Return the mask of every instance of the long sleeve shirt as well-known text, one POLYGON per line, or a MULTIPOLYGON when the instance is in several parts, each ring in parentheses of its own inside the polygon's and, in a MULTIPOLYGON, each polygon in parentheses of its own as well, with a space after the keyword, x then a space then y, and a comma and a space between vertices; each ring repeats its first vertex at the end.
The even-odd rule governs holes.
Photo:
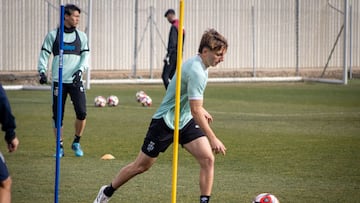
MULTIPOLYGON (((72 83, 73 79, 73 74, 78 70, 84 72, 88 69, 89 65, 89 56, 90 56, 87 37, 85 33, 76 29, 66 31, 65 28, 64 37, 63 68, 63 83, 72 83)), ((54 82, 58 82, 59 63, 58 44, 58 29, 55 29, 47 34, 44 40, 41 51, 39 56, 38 65, 38 72, 43 73, 47 71, 48 64, 50 55, 53 54, 54 56, 52 63, 52 79, 54 82)))
MULTIPOLYGON (((172 22, 172 23, 169 34, 167 50, 167 57, 168 57, 171 59, 169 60, 174 59, 176 60, 177 55, 178 37, 178 30, 179 22, 177 19, 172 22)), ((183 45, 184 43, 185 35, 184 28, 183 31, 183 45)))
POLYGON ((15 137, 15 130, 16 126, 15 119, 11 111, 11 109, 6 93, 1 84, 0 85, 0 122, 2 125, 2 131, 6 132, 5 133, 5 139, 9 144, 15 137))

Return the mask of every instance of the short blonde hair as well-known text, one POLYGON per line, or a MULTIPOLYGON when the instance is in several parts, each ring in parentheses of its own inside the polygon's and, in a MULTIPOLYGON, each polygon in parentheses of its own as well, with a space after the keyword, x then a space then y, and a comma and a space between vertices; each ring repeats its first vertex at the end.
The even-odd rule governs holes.
POLYGON ((200 53, 202 53, 203 49, 206 48, 210 49, 212 51, 217 51, 223 49, 223 48, 226 49, 228 48, 228 43, 224 36, 223 36, 218 32, 214 29, 207 29, 202 36, 200 44, 198 51, 200 53))

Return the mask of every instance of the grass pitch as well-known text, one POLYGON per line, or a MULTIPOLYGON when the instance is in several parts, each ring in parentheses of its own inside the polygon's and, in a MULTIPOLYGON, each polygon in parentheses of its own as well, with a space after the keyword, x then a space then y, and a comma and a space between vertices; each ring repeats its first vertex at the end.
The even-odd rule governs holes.
MULTIPOLYGON (((305 83, 209 84, 206 91, 204 105, 214 118, 213 129, 228 149, 226 156, 217 156, 212 202, 231 203, 250 203, 253 197, 262 192, 270 192, 276 195, 281 202, 352 202, 360 197, 360 98, 360 81, 352 80, 348 86, 313 83, 305 83)), ((87 102, 88 110, 87 125, 81 142, 85 155, 81 158, 75 157, 70 148, 73 137, 74 114, 69 98, 65 108, 64 131, 65 157, 61 159, 59 202, 70 203, 85 203, 92 202, 101 186, 109 183, 121 167, 133 160, 138 153, 152 115, 160 103, 165 91, 162 85, 93 85, 87 92, 87 102), (116 107, 94 108, 93 98, 99 95, 108 96, 112 94, 118 96, 121 103, 116 107), (153 98, 153 106, 149 108, 142 107, 135 100, 135 92, 143 90, 153 98), (100 160, 101 155, 112 153, 117 159, 109 161, 100 160)), ((55 165, 54 153, 55 149, 55 140, 52 129, 51 112, 51 93, 47 91, 7 91, 18 126, 17 133, 20 140, 20 146, 17 152, 12 154, 7 153, 4 142, 0 147, 6 158, 13 180, 13 202, 20 203, 38 202, 43 203, 53 202, 54 197, 55 165)), ((138 202, 170 202, 171 192, 172 147, 166 153, 161 154, 157 162, 149 171, 135 178, 115 193, 111 202, 133 203, 138 202)), ((179 147, 178 187, 177 203, 198 202, 198 166, 194 159, 183 149, 179 147)))

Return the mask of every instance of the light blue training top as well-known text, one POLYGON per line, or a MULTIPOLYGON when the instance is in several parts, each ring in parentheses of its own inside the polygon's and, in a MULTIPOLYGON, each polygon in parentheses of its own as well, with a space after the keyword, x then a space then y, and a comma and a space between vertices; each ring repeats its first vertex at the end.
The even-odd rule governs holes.
MULTIPOLYGON (((181 129, 193 118, 191 112, 189 100, 202 100, 203 96, 207 83, 208 75, 208 71, 199 55, 193 57, 188 60, 182 65, 182 69, 180 101, 180 110, 179 129, 181 129)), ((165 122, 169 128, 174 129, 175 98, 176 88, 176 74, 175 74, 169 85, 164 98, 160 106, 157 110, 153 116, 154 119, 158 119, 163 118, 165 122)))
MULTIPOLYGON (((88 69, 89 65, 89 56, 90 56, 87 37, 85 33, 76 29, 77 30, 70 33, 64 32, 64 43, 71 43, 77 40, 78 36, 81 43, 80 50, 80 55, 74 54, 63 54, 63 83, 72 83, 73 79, 72 75, 78 70, 84 72, 88 69)), ((44 40, 40 54, 38 62, 38 73, 46 72, 49 59, 49 57, 53 51, 53 47, 56 37, 58 30, 59 29, 55 29, 47 34, 44 40)), ((59 55, 55 55, 52 61, 52 81, 58 82, 59 62, 59 55)))

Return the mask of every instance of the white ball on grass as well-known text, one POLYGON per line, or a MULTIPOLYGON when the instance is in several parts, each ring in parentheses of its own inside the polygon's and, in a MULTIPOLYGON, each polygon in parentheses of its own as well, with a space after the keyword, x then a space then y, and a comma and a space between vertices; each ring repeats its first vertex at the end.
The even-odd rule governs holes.
POLYGON ((109 106, 113 107, 118 105, 119 104, 119 100, 117 96, 113 95, 112 95, 107 98, 107 102, 108 106, 109 106))
POLYGON ((105 106, 107 102, 105 97, 101 96, 96 96, 94 100, 94 103, 95 107, 103 107, 105 106))
POLYGON ((152 100, 150 96, 147 95, 143 97, 140 99, 141 104, 145 107, 148 107, 152 105, 152 100))
POLYGON ((141 102, 141 98, 146 96, 146 93, 143 91, 140 91, 136 92, 136 93, 135 97, 137 102, 141 102))
POLYGON ((252 203, 280 203, 278 199, 272 194, 268 193, 262 193, 258 195, 257 195, 253 201, 252 203))

